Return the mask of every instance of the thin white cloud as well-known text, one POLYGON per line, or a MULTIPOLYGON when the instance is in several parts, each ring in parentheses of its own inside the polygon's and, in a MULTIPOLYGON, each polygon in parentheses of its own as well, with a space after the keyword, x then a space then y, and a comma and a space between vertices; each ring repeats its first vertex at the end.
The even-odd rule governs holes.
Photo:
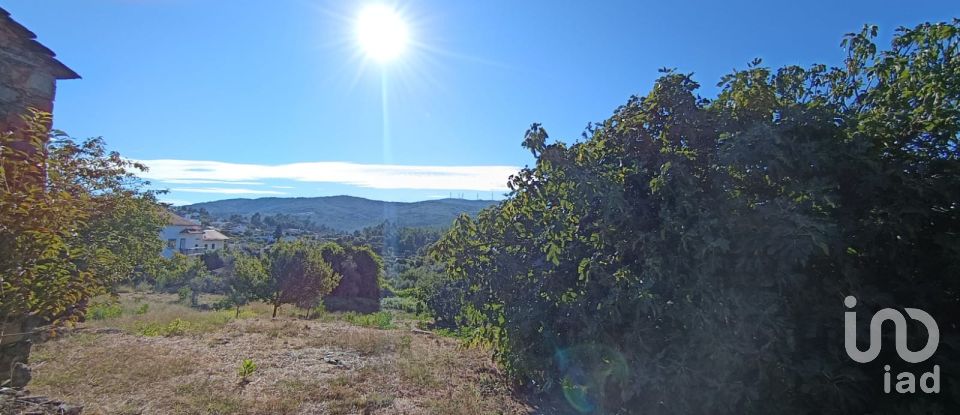
POLYGON ((228 181, 220 180, 198 179, 156 179, 162 183, 177 184, 206 184, 229 185, 263 185, 263 182, 249 181, 228 181))
POLYGON ((281 189, 293 189, 296 187, 292 186, 271 186, 272 188, 281 189))
POLYGON ((182 206, 191 204, 195 202, 193 202, 177 199, 168 199, 161 196, 160 201, 164 203, 168 203, 175 206, 182 206))
POLYGON ((285 194, 284 192, 265 190, 258 190, 242 188, 231 188, 209 187, 204 187, 202 188, 173 188, 172 191, 198 193, 232 194, 251 194, 274 195, 280 195, 285 194))
POLYGON ((362 164, 346 162, 309 162, 274 165, 242 164, 213 161, 160 159, 156 160, 139 160, 150 168, 148 172, 141 174, 144 178, 156 181, 187 180, 207 180, 225 182, 276 180, 288 180, 321 183, 336 183, 376 189, 413 189, 491 191, 506 191, 508 177, 520 170, 513 166, 425 166, 370 164, 362 164))

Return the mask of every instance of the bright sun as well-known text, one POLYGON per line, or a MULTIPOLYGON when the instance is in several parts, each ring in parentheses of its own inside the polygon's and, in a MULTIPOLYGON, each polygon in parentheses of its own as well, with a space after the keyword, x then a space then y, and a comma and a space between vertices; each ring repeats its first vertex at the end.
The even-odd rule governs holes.
POLYGON ((357 21, 357 33, 360 45, 365 53, 371 58, 381 63, 392 60, 399 56, 405 49, 408 41, 408 33, 406 24, 394 10, 384 5, 371 5, 362 10, 357 21))

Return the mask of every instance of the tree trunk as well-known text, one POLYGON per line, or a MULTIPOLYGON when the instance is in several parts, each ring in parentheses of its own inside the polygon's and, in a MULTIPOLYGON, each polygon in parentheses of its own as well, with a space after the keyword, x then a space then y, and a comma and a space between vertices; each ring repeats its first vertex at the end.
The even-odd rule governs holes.
POLYGON ((237 318, 238 320, 240 313, 240 307, 239 303, 236 307, 236 311, 235 318, 237 318))
POLYGON ((274 304, 273 313, 272 317, 275 318, 277 317, 277 312, 280 305, 278 302, 275 302, 274 304))

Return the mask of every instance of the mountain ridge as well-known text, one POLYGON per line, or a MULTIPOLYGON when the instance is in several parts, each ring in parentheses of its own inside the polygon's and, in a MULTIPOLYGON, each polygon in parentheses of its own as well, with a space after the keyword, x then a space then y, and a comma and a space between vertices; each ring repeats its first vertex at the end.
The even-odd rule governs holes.
POLYGON ((474 216, 481 210, 500 202, 493 200, 475 200, 448 198, 410 202, 399 202, 381 201, 346 195, 315 197, 284 197, 236 198, 191 204, 182 207, 192 209, 205 209, 211 216, 224 218, 234 215, 250 216, 256 213, 263 215, 273 215, 280 214, 296 216, 340 231, 353 231, 388 221, 404 227, 422 227, 439 228, 449 226, 457 216, 463 213, 474 216))

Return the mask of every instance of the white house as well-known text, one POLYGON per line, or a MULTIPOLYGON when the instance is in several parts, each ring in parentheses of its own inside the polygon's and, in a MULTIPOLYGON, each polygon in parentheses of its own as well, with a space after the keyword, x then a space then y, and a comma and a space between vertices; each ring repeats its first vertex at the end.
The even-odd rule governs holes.
POLYGON ((161 231, 161 237, 166 243, 162 255, 168 259, 178 252, 185 255, 199 255, 207 251, 224 249, 229 238, 218 231, 213 229, 202 229, 199 223, 182 217, 167 211, 168 223, 161 231))

